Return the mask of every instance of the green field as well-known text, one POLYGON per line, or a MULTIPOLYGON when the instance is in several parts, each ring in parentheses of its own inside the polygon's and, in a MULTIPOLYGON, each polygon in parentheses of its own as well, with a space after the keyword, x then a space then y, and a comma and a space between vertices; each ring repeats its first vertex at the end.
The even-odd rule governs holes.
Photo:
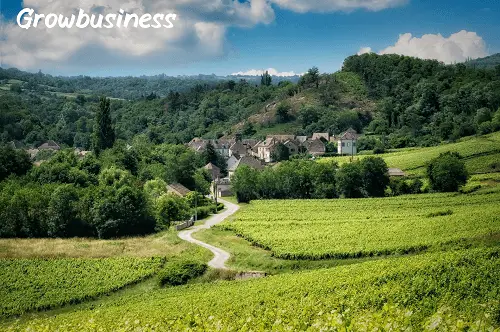
MULTIPOLYGON (((411 175, 415 175, 420 176, 425 174, 425 166, 427 162, 445 152, 452 151, 458 152, 464 157, 466 165, 470 173, 481 173, 500 172, 500 132, 484 136, 465 138, 456 143, 446 144, 433 147, 401 149, 394 152, 378 155, 384 159, 389 167, 399 168, 411 175)), ((351 157, 334 157, 320 159, 320 161, 335 160, 341 164, 349 161, 351 157)), ((356 158, 363 158, 367 155, 361 155, 356 158)))
POLYGON ((500 187, 467 194, 427 194, 374 199, 259 201, 254 201, 235 215, 232 221, 224 222, 221 227, 232 231, 258 246, 272 251, 275 257, 290 259, 310 259, 347 258, 398 253, 407 253, 421 251, 431 246, 500 232, 500 187))
POLYGON ((236 282, 222 282, 146 291, 142 294, 126 295, 100 303, 98 310, 91 305, 82 305, 71 311, 60 312, 56 315, 41 315, 18 321, 6 321, 2 328, 8 331, 51 331, 55 330, 74 331, 152 331, 156 330, 185 331, 282 331, 361 330, 372 331, 376 327, 386 330, 436 330, 445 331, 455 326, 459 330, 485 330, 498 325, 500 278, 499 248, 449 252, 445 254, 430 254, 381 260, 331 269, 325 269, 236 282))
POLYGON ((137 258, 108 258, 104 259, 36 259, 0 260, 0 317, 22 314, 29 311, 53 308, 66 304, 72 304, 91 299, 96 296, 115 291, 127 285, 140 281, 154 274, 163 264, 164 260, 160 258, 141 259, 137 258))

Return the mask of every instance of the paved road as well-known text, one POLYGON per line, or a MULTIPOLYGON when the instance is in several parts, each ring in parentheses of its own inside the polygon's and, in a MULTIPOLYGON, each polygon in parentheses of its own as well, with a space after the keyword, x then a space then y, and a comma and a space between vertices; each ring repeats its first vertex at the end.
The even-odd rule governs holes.
POLYGON ((229 202, 221 199, 218 200, 226 206, 226 210, 219 214, 211 216, 209 219, 207 219, 204 225, 196 226, 190 228, 190 229, 179 232, 178 236, 184 240, 198 245, 208 249, 214 254, 214 257, 208 264, 210 267, 220 269, 228 269, 225 265, 226 261, 230 258, 230 254, 222 249, 216 247, 193 238, 192 234, 199 231, 203 229, 208 229, 215 225, 220 223, 233 214, 238 211, 239 207, 238 205, 229 202))

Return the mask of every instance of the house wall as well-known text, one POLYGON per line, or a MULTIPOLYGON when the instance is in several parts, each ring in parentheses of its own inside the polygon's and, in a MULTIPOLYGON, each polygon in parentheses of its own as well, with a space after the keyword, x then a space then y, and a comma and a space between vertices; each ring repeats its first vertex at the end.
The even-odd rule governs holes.
POLYGON ((341 155, 356 155, 357 153, 357 141, 355 140, 339 140, 338 143, 338 154, 341 155))

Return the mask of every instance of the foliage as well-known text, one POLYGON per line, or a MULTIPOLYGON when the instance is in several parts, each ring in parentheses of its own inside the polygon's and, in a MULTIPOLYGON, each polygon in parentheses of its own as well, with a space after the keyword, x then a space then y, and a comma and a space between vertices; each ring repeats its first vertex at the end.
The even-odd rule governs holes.
POLYGON ((361 173, 362 174, 363 188, 366 196, 371 197, 383 197, 385 194, 385 190, 389 183, 389 178, 388 169, 387 165, 383 159, 378 157, 367 157, 360 161, 361 173))
POLYGON ((461 156, 455 152, 447 152, 432 160, 431 160, 427 166, 427 175, 432 189, 441 192, 454 192, 458 191, 460 187, 466 184, 469 177, 469 175, 461 156))
POLYGON ((32 164, 28 155, 25 151, 21 150, 15 150, 9 146, 0 146, 0 181, 2 181, 12 174, 20 176, 25 174, 32 168, 32 164))
POLYGON ((273 151, 271 155, 271 159, 276 162, 279 162, 289 160, 290 156, 290 153, 288 148, 282 143, 279 143, 273 151))
POLYGON ((272 82, 272 77, 267 71, 262 75, 261 76, 261 85, 266 86, 271 86, 272 82))
POLYGON ((336 180, 337 190, 340 196, 347 198, 356 198, 363 197, 363 179, 361 166, 359 162, 352 163, 347 163, 341 166, 339 170, 336 175, 336 180))
POLYGON ((272 330, 311 331, 337 330, 348 331, 399 330, 440 331, 474 331, 493 330, 498 327, 497 313, 499 308, 500 268, 499 252, 497 248, 429 254, 379 260, 327 269, 280 275, 260 279, 237 282, 221 282, 147 291, 104 303, 96 311, 92 306, 55 315, 35 317, 24 320, 7 322, 4 326, 8 330, 69 330, 73 331, 108 329, 125 331, 144 330, 168 330, 215 331, 243 330, 266 331, 272 330))
POLYGON ((186 284, 190 280, 199 276, 203 275, 207 269, 207 265, 197 262, 183 261, 178 262, 168 262, 164 268, 158 274, 158 281, 160 286, 175 286, 182 285, 186 284))
POLYGON ((341 258, 416 252, 437 245, 468 238, 475 238, 500 231, 500 226, 498 222, 500 190, 478 191, 468 195, 444 194, 426 194, 373 199, 323 200, 254 201, 235 215, 234 220, 223 224, 227 228, 258 246, 271 250, 276 257, 287 259, 312 259, 341 258), (454 214, 430 219, 426 216, 431 212, 442 211, 444 205, 454 214))
POLYGON ((168 229, 173 222, 178 221, 184 221, 189 219, 191 215, 189 205, 186 199, 182 197, 172 194, 164 194, 158 198, 155 205, 157 225, 157 229, 168 229))
POLYGON ((3 300, 0 304, 0 317, 19 315, 30 311, 41 310, 58 307, 67 304, 75 304, 119 289, 129 284, 135 283, 152 275, 163 265, 164 261, 160 258, 150 258, 146 259, 134 258, 107 258, 103 259, 32 259, 0 260, 0 283, 5 286, 0 289, 0 296, 3 300))
POLYGON ((112 127, 111 119, 110 100, 106 98, 102 97, 100 100, 100 105, 95 118, 94 131, 93 136, 92 147, 94 152, 98 155, 103 151, 112 147, 113 147, 115 140, 115 135, 114 130, 112 127))

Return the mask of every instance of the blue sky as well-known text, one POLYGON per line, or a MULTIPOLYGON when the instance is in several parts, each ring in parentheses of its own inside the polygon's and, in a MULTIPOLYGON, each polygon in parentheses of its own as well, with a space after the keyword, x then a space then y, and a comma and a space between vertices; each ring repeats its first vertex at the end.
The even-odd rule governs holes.
MULTIPOLYGON (((273 68, 280 72, 302 73, 315 64, 324 72, 331 72, 339 69, 345 57, 357 53, 363 47, 370 47, 373 52, 397 53, 433 58, 449 63, 459 61, 465 56, 477 57, 500 52, 500 0, 469 1, 387 0, 387 8, 371 8, 370 0, 352 0, 357 3, 362 3, 361 8, 339 8, 338 4, 347 0, 321 0, 317 6, 306 0, 253 0, 263 8, 262 12, 248 9, 242 10, 242 16, 225 18, 233 0, 206 0, 225 3, 220 12, 199 10, 200 0, 192 0, 192 6, 176 7, 176 0, 162 1, 179 13, 179 25, 175 31, 175 38, 167 36, 171 30, 161 31, 162 35, 152 36, 146 32, 126 36, 120 45, 112 46, 95 31, 70 37, 61 28, 58 32, 46 33, 40 29, 23 30, 14 25, 15 17, 24 4, 17 0, 0 0, 4 23, 10 27, 2 38, 2 67, 14 66, 31 71, 41 70, 53 74, 77 75, 81 74, 107 76, 152 74, 165 73, 169 75, 214 74, 220 75, 273 68), (210 22, 202 28, 212 40, 206 41, 196 22, 210 22), (411 33, 412 37, 398 44, 400 34, 411 33), (304 9, 294 8, 294 4, 306 4, 304 9), (423 35, 432 35, 427 38, 420 40, 423 35), (82 46, 77 45, 77 40, 82 40, 82 46), (152 48, 151 52, 143 51, 152 48)), ((95 3, 107 5, 116 10, 114 4, 117 0, 96 0, 95 3)), ((24 5, 29 6, 35 0, 26 0, 24 5)), ((74 1, 73 8, 78 8, 78 1, 74 1)), ((143 0, 133 0, 141 5, 143 0)), ((46 10, 50 9, 48 0, 46 10)))

